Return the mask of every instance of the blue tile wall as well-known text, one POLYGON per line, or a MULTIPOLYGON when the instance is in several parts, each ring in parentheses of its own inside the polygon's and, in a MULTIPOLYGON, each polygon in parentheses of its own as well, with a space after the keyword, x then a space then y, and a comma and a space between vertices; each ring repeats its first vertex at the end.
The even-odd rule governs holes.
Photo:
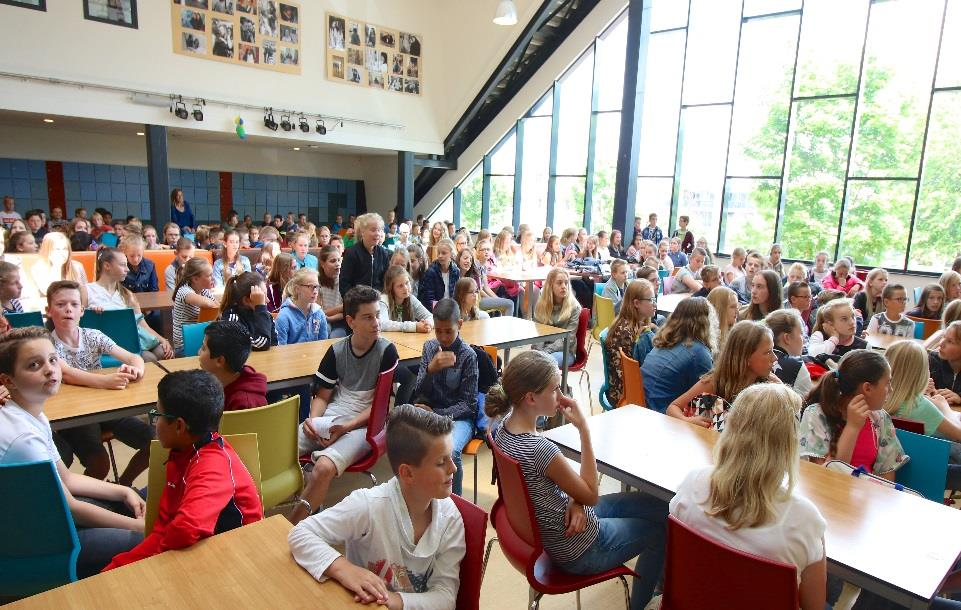
MULTIPOLYGON (((249 214, 259 221, 265 212, 284 215, 289 211, 308 213, 313 222, 331 222, 336 214, 348 215, 356 212, 357 181, 328 178, 271 175, 235 172, 232 176, 234 209, 242 216, 249 214)), ((99 206, 110 209, 115 217, 135 215, 145 219, 149 218, 149 192, 146 167, 135 166, 63 162, 63 174, 68 217, 72 217, 76 208, 84 207, 91 211, 99 206)), ((0 158, 0 196, 10 193, 16 198, 19 211, 34 208, 49 209, 45 161, 0 158)), ((197 219, 203 221, 217 221, 220 217, 220 193, 219 172, 213 171, 170 168, 169 172, 171 188, 181 188, 197 219)))

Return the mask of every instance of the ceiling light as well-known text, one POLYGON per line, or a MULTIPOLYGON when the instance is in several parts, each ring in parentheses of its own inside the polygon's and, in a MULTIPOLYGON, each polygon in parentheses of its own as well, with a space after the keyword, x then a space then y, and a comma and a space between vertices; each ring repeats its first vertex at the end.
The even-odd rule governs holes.
POLYGON ((45 119, 44 117, 43 122, 48 123, 53 123, 55 122, 54 119, 46 118, 45 119))
POLYGON ((495 24, 505 26, 511 26, 516 24, 518 20, 517 10, 513 0, 501 0, 498 5, 493 21, 495 24))
POLYGON ((277 131, 278 125, 276 122, 272 113, 272 109, 265 109, 264 123, 265 127, 273 131, 277 131))
POLYGON ((326 135, 327 133, 327 129, 323 120, 319 120, 316 125, 316 132, 321 135, 326 135))
POLYGON ((195 103, 192 111, 192 115, 195 120, 199 122, 204 120, 204 114, 202 109, 202 105, 199 103, 195 103))
POLYGON ((136 132, 136 135, 139 136, 143 136, 146 134, 143 132, 136 132))
POLYGON ((176 102, 174 107, 172 110, 177 117, 183 120, 188 119, 189 113, 183 100, 176 102))
POLYGON ((281 121, 280 126, 285 132, 291 131, 294 127, 289 115, 284 114, 281 121))
POLYGON ((308 122, 306 118, 301 114, 299 121, 299 126, 300 130, 304 133, 310 133, 310 127, 308 122))
POLYGON ((295 151, 299 151, 301 150, 300 147, 293 147, 294 152, 295 151))

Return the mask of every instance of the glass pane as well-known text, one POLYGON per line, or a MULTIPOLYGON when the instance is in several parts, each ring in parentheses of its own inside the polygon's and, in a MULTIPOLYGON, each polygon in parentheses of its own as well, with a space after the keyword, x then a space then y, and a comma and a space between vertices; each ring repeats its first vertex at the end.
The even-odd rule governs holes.
POLYGON ((490 173, 496 175, 513 175, 515 172, 516 138, 515 132, 513 129, 502 141, 498 148, 491 156, 491 169, 490 173))
POLYGON ((597 126, 592 200, 590 204, 591 214, 591 232, 596 234, 600 230, 610 231, 613 218, 613 208, 620 123, 621 113, 606 113, 597 116, 597 126))
POLYGON ((584 175, 586 168, 587 146, 591 107, 593 60, 593 52, 589 50, 562 78, 557 84, 561 96, 559 109, 560 123, 558 132, 557 163, 556 174, 584 175))
MULTIPOLYGON (((645 224, 650 214, 655 213, 658 217, 658 226, 665 230, 670 216, 673 182, 673 178, 638 178, 637 185, 637 192, 635 206, 635 216, 641 217, 645 224)), ((632 239, 633 235, 629 234, 624 236, 625 243, 632 239)), ((633 232, 633 227, 627 227, 628 232, 633 232)), ((709 241, 713 241, 713 236, 709 241)))
POLYGON ((961 241, 961 208, 958 204, 958 194, 961 190, 961 99, 961 90, 934 94, 929 130, 909 262, 909 269, 940 272, 950 265, 953 259, 958 253, 958 246, 961 241))
POLYGON ((680 109, 681 81, 683 76, 685 31, 651 35, 649 47, 649 58, 657 58, 657 61, 649 61, 646 70, 644 104, 642 116, 638 171, 639 175, 658 175, 665 176, 674 174, 678 119, 680 109))
POLYGON ((730 154, 727 173, 732 176, 779 176, 781 172, 790 101, 790 91, 800 16, 788 16, 747 21, 743 24, 739 65, 736 84, 731 136, 730 154))
POLYGON ((490 176, 490 227, 498 229, 505 226, 513 226, 512 218, 513 204, 514 180, 513 176, 490 176))
POLYGON ((553 85, 544 96, 531 110, 531 116, 551 116, 553 111, 553 85))
POLYGON ((745 0, 744 5, 744 16, 753 16, 780 12, 801 9, 801 0, 745 0))
POLYGON ((662 30, 687 26, 688 0, 654 0, 651 12, 651 31, 662 30))
MULTIPOLYGON (((690 40, 688 44, 684 86, 684 105, 731 101, 737 52, 741 2, 737 0, 692 0, 689 30, 690 40)), ((650 58, 658 57, 651 52, 650 58)))
POLYGON ((863 265, 903 268, 908 241, 911 213, 917 181, 858 181, 848 183, 839 255, 851 255, 858 265, 863 265))
POLYGON ((551 123, 550 117, 524 119, 522 185, 520 208, 520 222, 535 227, 543 225, 546 220, 549 159, 551 123))
POLYGON ((900 0, 874 4, 872 8, 865 59, 854 153, 852 157, 851 176, 917 176, 934 65, 941 12, 944 3, 933 0, 900 0))
POLYGON ((765 252, 774 241, 780 182, 779 180, 727 179, 725 196, 725 228, 720 246, 720 252, 730 253, 735 247, 751 248, 765 252))
POLYGON ((483 180, 482 165, 478 164, 467 178, 460 184, 461 192, 461 225, 466 227, 472 231, 480 231, 481 225, 482 194, 483 180))
POLYGON ((604 38, 598 40, 597 45, 598 57, 595 76, 598 86, 597 110, 619 110, 622 106, 622 102, 626 53, 627 19, 622 19, 607 32, 604 38))
POLYGON ((941 50, 936 87, 945 87, 961 85, 961 2, 953 0, 948 3, 947 15, 945 19, 943 35, 941 43, 941 50))
POLYGON ((451 193, 432 213, 428 215, 428 220, 432 223, 438 221, 451 221, 453 218, 453 193, 451 193))
POLYGON ((785 181, 785 208, 780 228, 780 241, 791 258, 813 260, 816 253, 822 249, 834 253, 844 183, 845 165, 850 144, 854 99, 840 98, 796 102, 785 181))
POLYGON ((556 179, 556 189, 553 232, 559 234, 565 229, 571 227, 581 227, 583 223, 585 184, 585 178, 560 177, 556 179))
POLYGON ((681 171, 677 214, 690 216, 689 228, 695 235, 704 236, 713 241, 717 236, 724 179, 725 158, 728 145, 728 133, 731 108, 727 105, 685 109, 682 116, 681 171))
POLYGON ((864 1, 806 0, 804 7, 804 14, 799 51, 795 95, 802 96, 848 93, 855 93, 863 43, 864 28, 869 3, 864 1))

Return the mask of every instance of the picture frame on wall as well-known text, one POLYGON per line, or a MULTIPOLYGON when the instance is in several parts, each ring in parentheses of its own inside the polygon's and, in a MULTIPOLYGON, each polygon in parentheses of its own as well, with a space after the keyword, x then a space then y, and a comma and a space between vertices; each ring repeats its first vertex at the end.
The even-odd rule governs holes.
MULTIPOLYGON (((361 86, 404 95, 422 95, 424 84, 424 66, 423 39, 421 35, 355 19, 350 16, 327 12, 326 17, 326 74, 328 79, 347 85, 361 86)), ((293 29, 286 37, 294 40, 298 33, 293 29)))
POLYGON ((46 0, 0 0, 0 4, 13 6, 16 7, 26 8, 46 12, 46 0))
POLYGON ((85 20, 100 22, 134 29, 138 29, 137 0, 83 0, 83 12, 85 20))

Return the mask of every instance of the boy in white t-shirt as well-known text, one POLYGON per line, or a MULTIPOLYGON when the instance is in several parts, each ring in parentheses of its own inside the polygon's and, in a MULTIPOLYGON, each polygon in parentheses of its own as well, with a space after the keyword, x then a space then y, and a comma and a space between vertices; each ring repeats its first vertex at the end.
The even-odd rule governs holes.
POLYGON ((871 318, 866 331, 868 335, 892 335, 897 337, 914 338, 915 322, 904 316, 907 301, 906 292, 903 286, 899 284, 887 284, 882 292, 882 302, 885 310, 874 314, 871 318))
POLYGON ((335 506, 302 521, 290 533, 288 539, 294 559, 318 581, 332 578, 354 593, 356 602, 385 604, 390 610, 441 610, 455 608, 459 582, 459 567, 466 551, 463 521, 456 506, 450 498, 455 467, 452 458, 452 420, 410 405, 399 405, 391 411, 387 424, 387 452, 395 478, 375 488, 356 490, 335 506), (334 550, 333 545, 344 546, 345 556, 334 550))

